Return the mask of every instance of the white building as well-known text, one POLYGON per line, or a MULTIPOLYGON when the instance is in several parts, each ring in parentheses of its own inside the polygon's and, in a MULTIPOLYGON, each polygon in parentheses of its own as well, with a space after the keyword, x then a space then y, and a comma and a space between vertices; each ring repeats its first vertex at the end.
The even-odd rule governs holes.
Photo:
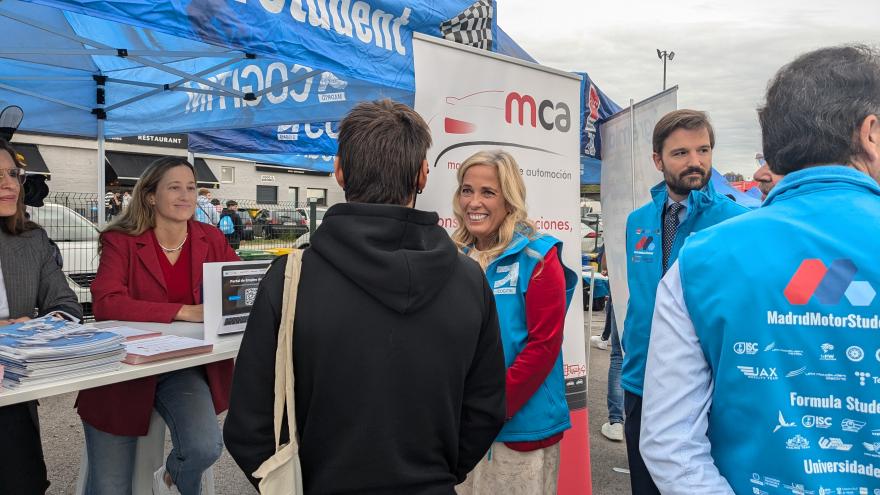
MULTIPOLYGON (((211 155, 195 154, 194 159, 199 186, 211 188, 214 197, 269 205, 284 202, 306 203, 312 197, 318 198, 319 204, 327 206, 344 201, 344 194, 332 174, 316 172, 211 155)), ((52 193, 88 193, 97 194, 99 177, 97 162, 97 142, 93 140, 17 132, 12 143, 28 160, 30 170, 44 173, 50 177, 49 188, 52 193)), ((162 136, 142 136, 106 140, 105 187, 111 190, 130 190, 146 166, 157 158, 169 155, 187 157, 186 134, 162 136)))

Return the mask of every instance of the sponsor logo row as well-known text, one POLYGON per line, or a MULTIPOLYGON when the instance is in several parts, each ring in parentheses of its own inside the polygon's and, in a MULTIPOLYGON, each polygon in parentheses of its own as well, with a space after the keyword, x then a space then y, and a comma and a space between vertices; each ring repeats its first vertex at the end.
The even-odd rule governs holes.
MULTIPOLYGON (((761 352, 766 353, 771 352, 782 353, 791 356, 801 357, 805 355, 804 351, 800 349, 789 349, 778 347, 774 341, 761 348, 757 342, 742 341, 734 343, 733 348, 734 353, 741 355, 755 355, 761 352)), ((862 346, 852 345, 845 348, 845 355, 848 360, 854 362, 861 362, 868 355, 862 346)), ((825 361, 836 361, 835 346, 830 343, 823 343, 814 355, 818 355, 819 359, 825 361)), ((876 361, 880 362, 880 346, 872 353, 876 361)))

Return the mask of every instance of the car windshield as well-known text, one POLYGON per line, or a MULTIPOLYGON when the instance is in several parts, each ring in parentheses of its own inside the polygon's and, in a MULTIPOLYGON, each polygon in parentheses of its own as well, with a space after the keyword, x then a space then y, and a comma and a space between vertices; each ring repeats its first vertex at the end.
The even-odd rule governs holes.
POLYGON ((28 209, 32 220, 44 228, 51 239, 57 242, 92 241, 97 241, 99 232, 94 225, 72 209, 61 205, 47 204, 42 207, 28 209))

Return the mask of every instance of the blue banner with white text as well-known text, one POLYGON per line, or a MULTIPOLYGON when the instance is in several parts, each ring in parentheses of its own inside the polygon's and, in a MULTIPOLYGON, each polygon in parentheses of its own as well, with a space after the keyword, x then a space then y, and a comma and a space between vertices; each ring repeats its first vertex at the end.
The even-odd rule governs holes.
POLYGON ((326 155, 336 155, 339 121, 329 122, 283 124, 275 126, 268 126, 246 129, 209 131, 189 134, 189 150, 195 153, 237 152, 242 153, 275 153, 309 155, 313 154, 326 155))
POLYGON ((582 113, 581 144, 581 155, 601 160, 601 136, 599 132, 599 124, 621 110, 621 107, 604 94, 592 81, 587 72, 575 72, 582 76, 581 89, 581 109, 582 113))
POLYGON ((167 0, 31 0, 38 3, 221 46, 239 49, 256 55, 296 60, 304 66, 317 68, 372 83, 412 91, 414 87, 412 52, 412 33, 416 31, 436 36, 440 35, 440 24, 456 16, 472 4, 474 0, 410 0, 403 2, 396 0, 167 0))

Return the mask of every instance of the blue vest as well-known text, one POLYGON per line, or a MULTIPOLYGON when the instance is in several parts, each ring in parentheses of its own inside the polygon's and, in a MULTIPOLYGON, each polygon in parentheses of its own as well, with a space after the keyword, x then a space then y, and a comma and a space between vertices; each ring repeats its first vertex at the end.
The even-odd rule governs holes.
MULTIPOLYGON (((486 275, 495 297, 501 332, 501 337, 505 359, 505 366, 509 367, 527 343, 528 331, 526 320, 525 295, 534 270, 551 248, 555 246, 561 263, 562 244, 557 238, 544 234, 532 240, 517 233, 508 248, 486 268, 486 275)), ((500 442, 514 442, 542 440, 570 428, 569 411, 566 399, 562 355, 561 351, 551 371, 532 397, 504 426, 497 438, 500 442)), ((578 281, 577 275, 563 264, 566 286, 566 310, 570 302, 578 281)))
POLYGON ((874 180, 850 167, 822 166, 791 173, 778 184, 759 210, 694 235, 680 252, 679 263, 685 301, 714 380, 708 434, 715 463, 736 493, 880 494, 880 298, 874 297, 880 288, 880 188, 874 180))
MULTIPOLYGON (((627 219, 626 234, 627 274, 629 298, 621 343, 625 353, 622 367, 621 384, 625 390, 641 396, 657 286, 662 276, 662 214, 668 197, 666 184, 662 182, 651 189, 652 201, 631 213, 627 219)), ((670 253, 668 264, 672 265, 677 258, 677 254, 687 237, 693 233, 750 210, 715 192, 710 182, 703 190, 691 191, 687 200, 687 215, 678 228, 670 253)))

